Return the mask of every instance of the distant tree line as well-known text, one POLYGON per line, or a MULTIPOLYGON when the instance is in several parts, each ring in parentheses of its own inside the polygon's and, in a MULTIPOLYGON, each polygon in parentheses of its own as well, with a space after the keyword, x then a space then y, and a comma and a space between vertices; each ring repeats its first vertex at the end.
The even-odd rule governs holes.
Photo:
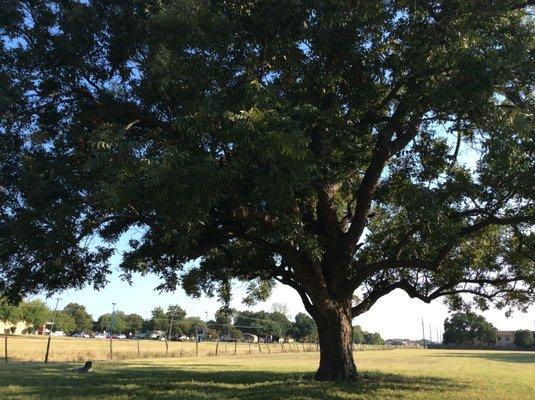
POLYGON ((384 344, 384 340, 378 332, 373 333, 367 332, 362 330, 361 326, 357 325, 353 327, 353 342, 356 344, 366 344, 379 345, 384 344))
MULTIPOLYGON (((69 335, 84 332, 89 334, 103 331, 134 336, 147 332, 160 332, 161 336, 174 338, 182 336, 193 337, 199 329, 204 331, 206 338, 212 340, 222 337, 229 340, 240 340, 245 332, 267 340, 277 340, 290 337, 297 341, 316 342, 318 337, 316 322, 306 313, 298 313, 293 321, 289 320, 286 305, 275 304, 271 312, 263 311, 240 311, 227 307, 220 308, 213 319, 205 321, 196 316, 188 316, 185 310, 178 305, 169 305, 166 309, 156 306, 147 320, 137 313, 126 313, 118 309, 113 313, 105 313, 94 320, 83 305, 70 303, 53 315, 53 311, 42 300, 34 300, 13 306, 0 301, 0 320, 14 323, 25 321, 29 327, 27 333, 33 333, 39 327, 54 320, 54 330, 62 331, 69 335)), ((362 330, 361 326, 353 326, 353 342, 359 344, 383 344, 384 342, 379 333, 370 333, 362 330)))

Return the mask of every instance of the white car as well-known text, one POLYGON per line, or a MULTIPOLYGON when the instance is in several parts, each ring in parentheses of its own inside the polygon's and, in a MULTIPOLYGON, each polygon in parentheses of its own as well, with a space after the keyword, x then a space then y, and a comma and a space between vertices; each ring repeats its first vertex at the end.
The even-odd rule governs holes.
POLYGON ((64 333, 66 332, 60 331, 55 331, 50 334, 52 336, 59 336, 63 337, 68 336, 64 333))
POLYGON ((122 334, 119 334, 117 337, 117 339, 126 339, 126 335, 122 334))

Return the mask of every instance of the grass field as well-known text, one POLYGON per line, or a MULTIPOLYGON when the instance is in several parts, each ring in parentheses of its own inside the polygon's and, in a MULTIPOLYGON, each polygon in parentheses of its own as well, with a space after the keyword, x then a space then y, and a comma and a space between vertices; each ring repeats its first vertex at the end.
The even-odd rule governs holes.
POLYGON ((434 399, 535 400, 535 353, 494 351, 411 350, 400 349, 391 351, 357 352, 356 357, 362 379, 359 383, 343 384, 319 383, 310 380, 318 361, 318 353, 273 354, 262 357, 253 356, 199 357, 108 362, 95 362, 95 372, 88 374, 75 374, 69 371, 73 364, 12 363, 0 366, 0 398, 8 400, 21 399, 92 399, 96 400, 145 399, 169 400, 174 399, 246 399, 250 400, 271 399, 331 400, 338 399, 434 399))
MULTIPOLYGON (((167 352, 165 342, 154 340, 125 340, 113 340, 113 356, 116 360, 163 357, 188 357, 195 356, 197 345, 193 342, 169 342, 167 352)), ((110 359, 110 347, 109 340, 53 337, 51 343, 49 361, 54 362, 76 362, 89 359, 102 361, 110 359)), ((257 354, 309 352, 316 351, 316 345, 309 343, 305 344, 299 343, 271 344, 259 343, 230 343, 200 342, 198 346, 198 356, 216 356, 233 355, 252 355, 257 354)), ((11 361, 43 361, 46 350, 47 336, 8 336, 8 356, 11 361)), ((0 340, 0 357, 3 356, 3 336, 0 340)))

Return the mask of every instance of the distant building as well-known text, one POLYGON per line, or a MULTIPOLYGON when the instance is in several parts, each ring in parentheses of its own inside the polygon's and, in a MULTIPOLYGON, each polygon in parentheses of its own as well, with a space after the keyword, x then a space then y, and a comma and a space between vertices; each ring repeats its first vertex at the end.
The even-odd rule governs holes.
POLYGON ((422 341, 420 340, 400 339, 395 338, 393 339, 389 339, 385 340, 385 345, 397 346, 408 347, 419 347, 422 345, 422 341))
POLYGON ((15 324, 8 321, 0 321, 0 334, 28 334, 28 329, 32 326, 23 321, 21 321, 15 324))
POLYGON ((514 346, 515 331, 497 331, 497 337, 496 346, 506 347, 513 346, 514 346))
MULTIPOLYGON (((498 347, 510 347, 515 346, 515 332, 517 331, 497 331, 497 340, 495 345, 498 347)), ((535 332, 531 332, 533 338, 535 338, 535 332)))
POLYGON ((253 343, 257 343, 259 340, 257 335, 255 335, 248 333, 244 333, 243 336, 243 341, 253 343))

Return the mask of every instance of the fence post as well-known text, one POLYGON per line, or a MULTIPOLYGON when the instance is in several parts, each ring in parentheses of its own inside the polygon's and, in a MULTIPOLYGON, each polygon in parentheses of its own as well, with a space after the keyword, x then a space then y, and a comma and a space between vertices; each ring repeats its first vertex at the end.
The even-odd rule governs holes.
POLYGON ((234 353, 234 355, 237 355, 237 342, 238 344, 237 340, 235 340, 234 353))
POLYGON ((169 347, 167 336, 165 340, 166 352, 166 357, 168 357, 169 347))
POLYGON ((262 353, 260 341, 258 341, 258 344, 259 352, 262 353))
POLYGON ((137 339, 137 353, 139 359, 140 357, 140 341, 141 340, 137 339))
POLYGON ((199 337, 197 334, 196 339, 196 343, 195 352, 196 358, 198 355, 198 349, 199 337))
POLYGON ((6 334, 4 342, 5 358, 5 364, 9 363, 8 362, 8 338, 6 334))
POLYGON ((284 352, 284 347, 282 342, 280 343, 281 347, 281 352, 284 352))
POLYGON ((218 356, 219 338, 216 342, 215 356, 218 356))
POLYGON ((49 356, 50 344, 51 340, 51 336, 52 332, 50 332, 48 337, 47 342, 45 358, 45 363, 48 363, 49 356))
POLYGON ((110 340, 109 344, 110 350, 109 348, 110 354, 110 360, 113 360, 113 336, 114 335, 110 334, 110 340))
POLYGON ((271 351, 268 343, 266 341, 266 346, 268 350, 268 353, 271 354, 271 351))

